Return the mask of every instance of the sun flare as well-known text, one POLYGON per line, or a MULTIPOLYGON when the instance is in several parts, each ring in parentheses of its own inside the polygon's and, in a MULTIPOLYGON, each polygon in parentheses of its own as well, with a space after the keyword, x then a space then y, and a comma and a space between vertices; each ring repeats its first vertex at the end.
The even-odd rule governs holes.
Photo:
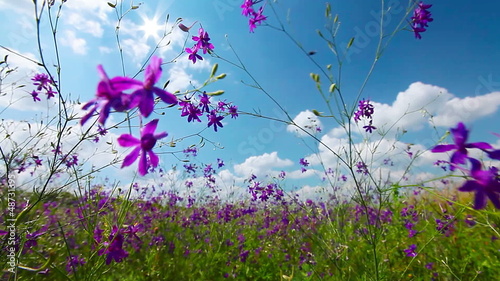
POLYGON ((139 29, 145 34, 143 35, 145 40, 149 40, 149 38, 153 38, 154 42, 160 40, 161 36, 162 35, 164 31, 164 27, 163 25, 158 23, 158 18, 156 15, 152 18, 148 18, 147 16, 141 16, 143 23, 140 27, 139 29))

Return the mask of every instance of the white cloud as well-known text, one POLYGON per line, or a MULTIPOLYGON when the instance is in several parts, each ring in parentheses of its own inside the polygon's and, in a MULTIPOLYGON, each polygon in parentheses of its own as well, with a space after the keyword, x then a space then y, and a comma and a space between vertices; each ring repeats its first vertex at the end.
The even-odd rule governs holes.
POLYGON ((238 174, 248 178, 252 173, 258 177, 263 177, 267 175, 270 175, 274 168, 278 168, 287 167, 293 165, 292 161, 288 159, 280 159, 277 152, 273 152, 271 153, 265 153, 259 156, 252 156, 248 158, 241 164, 234 165, 234 171, 238 174))
MULTIPOLYGON (((313 134, 317 133, 316 129, 318 128, 322 128, 322 124, 318 117, 311 112, 313 111, 307 110, 299 113, 293 120, 295 124, 296 124, 310 133, 313 134)), ((287 127, 287 131, 295 133, 300 136, 305 136, 308 134, 307 133, 303 131, 298 129, 296 126, 290 125, 288 126, 287 127)))
POLYGON ((86 40, 82 38, 78 38, 74 30, 66 30, 61 38, 61 41, 60 41, 62 45, 70 47, 75 54, 84 55, 87 53, 87 44, 86 40))
POLYGON ((63 18, 67 24, 80 32, 83 32, 99 38, 103 35, 104 31, 100 22, 90 19, 82 14, 81 11, 74 11, 76 12, 71 12, 64 16, 63 18))
POLYGON ((453 98, 447 101, 438 112, 434 119, 434 124, 438 126, 445 126, 450 127, 455 126, 458 122, 463 121, 471 122, 481 118, 495 113, 500 105, 500 92, 494 92, 485 95, 472 97, 458 98, 453 98))
POLYGON ((495 92, 479 96, 470 96, 463 98, 458 98, 447 90, 440 87, 426 84, 419 82, 415 82, 410 85, 408 89, 403 92, 398 93, 396 99, 391 105, 378 103, 374 102, 375 112, 373 115, 374 125, 384 132, 397 122, 393 129, 394 131, 396 128, 414 131, 424 128, 426 123, 438 126, 449 127, 454 126, 460 121, 466 121, 471 122, 494 113, 500 105, 500 92, 495 92))
POLYGON ((150 46, 147 44, 139 40, 133 39, 128 38, 121 41, 122 47, 124 52, 129 56, 136 62, 140 62, 144 61, 144 60, 150 51, 150 46))

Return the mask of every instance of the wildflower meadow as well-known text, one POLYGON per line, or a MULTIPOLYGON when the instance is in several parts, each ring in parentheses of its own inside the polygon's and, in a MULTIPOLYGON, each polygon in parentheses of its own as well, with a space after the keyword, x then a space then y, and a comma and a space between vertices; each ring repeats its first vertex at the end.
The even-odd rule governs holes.
POLYGON ((370 1, 287 1, 265 0, 170 1, 44 0, 0 0, 2 19, 0 42, 0 233, 2 280, 479 280, 498 280, 500 273, 500 128, 499 123, 500 81, 497 3, 472 4, 465 1, 370 1))

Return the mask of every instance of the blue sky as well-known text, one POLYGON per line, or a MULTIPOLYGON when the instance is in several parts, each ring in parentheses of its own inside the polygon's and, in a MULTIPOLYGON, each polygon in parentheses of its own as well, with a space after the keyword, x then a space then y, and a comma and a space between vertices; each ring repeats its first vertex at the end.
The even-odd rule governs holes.
MULTIPOLYGON (((491 132, 500 132, 498 124, 500 100, 500 70, 499 33, 500 19, 496 16, 500 3, 493 1, 482 1, 471 5, 469 1, 438 1, 430 10, 434 19, 418 41, 410 30, 402 30, 391 39, 361 95, 375 102, 374 126, 388 130, 395 120, 400 120, 381 141, 380 131, 369 136, 360 131, 354 136, 358 147, 365 150, 377 146, 380 154, 370 162, 377 168, 385 154, 401 165, 390 168, 395 175, 400 174, 408 161, 402 152, 408 143, 414 144, 413 151, 424 151, 432 146, 447 129, 462 121, 472 128, 471 141, 489 141, 497 146, 500 142, 491 132), (400 139, 396 139, 397 129, 409 131, 400 139), (430 113, 433 117, 434 131, 429 121, 430 113), (420 111, 424 106, 427 111, 427 116, 420 111)), ((249 71, 262 87, 278 101, 299 124, 306 125, 311 110, 327 111, 308 73, 320 71, 283 32, 272 29, 282 22, 290 35, 300 42, 305 50, 318 52, 312 57, 322 68, 332 63, 333 75, 338 76, 336 58, 315 30, 325 31, 325 1, 282 1, 270 5, 266 5, 264 14, 268 16, 267 22, 252 33, 248 31, 247 19, 241 15, 240 0, 201 1, 184 0, 180 1, 148 1, 126 15, 120 24, 120 41, 124 51, 125 75, 134 75, 155 46, 155 36, 146 37, 144 21, 156 19, 159 25, 170 15, 166 30, 174 31, 162 41, 171 43, 156 52, 165 61, 171 61, 181 52, 186 39, 188 48, 192 45, 191 36, 172 25, 176 18, 182 18, 185 25, 198 21, 190 32, 195 35, 200 25, 209 33, 217 54, 233 62, 238 62, 229 47, 230 43, 249 71)), ((225 149, 214 149, 208 142, 195 161, 207 163, 222 157, 227 165, 220 175, 225 181, 239 183, 251 173, 263 175, 284 170, 289 174, 288 187, 308 187, 309 193, 322 184, 317 180, 321 172, 317 154, 328 167, 334 167, 338 161, 330 153, 307 137, 298 136, 284 125, 264 119, 241 115, 237 120, 226 118, 224 128, 217 133, 210 128, 200 133, 209 140, 218 143, 225 149), (312 165, 307 173, 301 172, 297 161, 304 156, 312 165)), ((123 75, 115 36, 116 14, 104 1, 69 1, 63 6, 58 33, 62 72, 61 84, 64 93, 83 102, 93 97, 98 79, 96 65, 102 64, 110 76, 123 75)), ((350 105, 356 97, 373 61, 378 41, 380 1, 330 1, 333 15, 338 14, 341 23, 336 39, 339 48, 344 48, 351 37, 356 38, 342 66, 341 91, 350 105)), ((228 73, 227 78, 209 86, 207 92, 222 89, 226 92, 221 98, 233 102, 244 112, 260 111, 265 116, 284 118, 283 113, 261 92, 242 83, 254 84, 244 71, 207 54, 204 61, 193 65, 183 52, 175 61, 164 66, 161 84, 170 79, 169 91, 190 89, 190 82, 197 86, 207 78, 213 63, 219 63, 219 73, 228 73)), ((16 1, 0 0, 0 15, 5 24, 0 25, 0 44, 26 56, 38 59, 32 0, 16 1)), ((15 120, 34 120, 47 110, 47 104, 33 104, 26 88, 9 92, 0 98, 4 118, 15 120), (9 101, 22 97, 21 101, 9 106, 9 101)), ((169 137, 180 138, 203 130, 204 124, 187 124, 176 109, 170 109, 161 117, 160 128, 169 133, 169 137)), ((406 28, 408 1, 385 1, 386 7, 392 7, 384 18, 383 32, 390 34, 401 21, 406 28)), ((323 131, 316 136, 335 149, 341 150, 347 140, 333 119, 322 118, 317 121, 323 131)), ((13 81, 29 83, 29 77, 40 69, 23 59, 10 54, 11 63, 20 67, 13 81)), ((439 157, 426 152, 415 164, 415 174, 424 176, 437 170, 430 165, 439 157)), ((48 64, 56 63, 49 35, 46 31, 41 36, 48 64)), ((168 148, 157 152, 162 153, 161 164, 166 170, 177 162, 168 148)), ((128 180, 133 169, 118 170, 113 167, 102 174, 116 176, 123 182, 128 180)), ((178 150, 198 142, 198 138, 190 138, 178 144, 178 150)), ((42 28, 49 28, 46 19, 42 21, 42 28)), ((121 132, 117 131, 115 135, 108 135, 109 142, 121 132)), ((106 161, 106 156, 100 155, 96 161, 106 161)), ((156 176, 151 175, 142 180, 148 182, 156 176)), ((0 48, 1 57, 8 52, 0 48)), ((324 82, 323 89, 327 91, 329 85, 324 82)))

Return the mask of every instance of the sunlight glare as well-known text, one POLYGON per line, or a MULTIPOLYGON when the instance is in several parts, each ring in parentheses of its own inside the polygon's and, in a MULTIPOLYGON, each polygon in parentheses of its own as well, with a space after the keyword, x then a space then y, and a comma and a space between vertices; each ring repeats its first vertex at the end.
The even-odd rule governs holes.
POLYGON ((156 15, 152 18, 148 18, 147 16, 141 16, 143 23, 140 27, 139 29, 143 32, 144 32, 144 39, 147 40, 150 38, 153 38, 155 42, 156 42, 161 39, 162 36, 164 31, 164 27, 163 25, 158 23, 158 19, 156 15))

